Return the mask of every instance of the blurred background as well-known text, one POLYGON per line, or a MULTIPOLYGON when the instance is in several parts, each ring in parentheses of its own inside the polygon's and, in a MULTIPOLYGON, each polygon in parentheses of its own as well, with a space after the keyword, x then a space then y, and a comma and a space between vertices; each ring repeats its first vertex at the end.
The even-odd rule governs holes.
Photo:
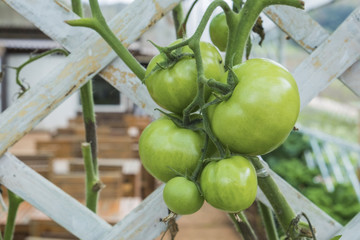
MULTIPOLYGON (((357 96, 339 81, 335 80, 303 109, 296 125, 298 130, 291 133, 287 141, 279 148, 270 154, 263 156, 273 170, 341 224, 345 224, 360 211, 360 160, 359 100, 357 96)), ((141 166, 137 151, 137 142, 141 131, 152 121, 140 109, 99 76, 93 78, 98 127, 100 168, 109 189, 103 191, 100 214, 111 223, 117 222, 135 207, 159 185, 141 166)), ((34 169, 79 200, 83 202, 83 169, 80 148, 84 135, 79 94, 75 93, 38 124, 35 129, 12 147, 10 151, 34 169)), ((4 111, 17 100, 20 89, 15 80, 15 68, 26 61, 29 57, 53 48, 61 47, 33 25, 2 2, 0 2, 0 59, 1 69, 0 96, 0 110, 4 111)), ((256 35, 252 35, 253 45, 251 57, 266 57, 279 62, 291 71, 309 55, 262 14, 266 35, 261 47, 255 43, 259 41, 256 35)), ((222 213, 205 205, 202 211, 179 221, 180 227, 179 239, 239 239, 230 222, 222 213)), ((22 212, 17 220, 16 239, 36 239, 32 237, 73 239, 69 234, 30 206, 23 205, 22 212)), ((323 0, 315 1, 307 0, 304 9, 331 34, 359 4, 358 0, 323 0)), ((128 48, 145 67, 157 51, 147 40, 151 40, 159 45, 166 45, 175 40, 175 33, 171 14, 168 14, 128 48)), ((25 86, 34 87, 38 81, 46 76, 65 56, 55 54, 41 59, 24 68, 19 77, 25 86)), ((132 0, 99 0, 105 17, 109 20, 123 9, 132 0)), ((199 0, 190 16, 187 28, 189 36, 194 32, 210 0, 199 0)), ((6 213, 3 209, 0 214, 0 222, 2 229, 6 220, 6 213)), ((192 5, 192 0, 183 1, 185 11, 192 5)), ((203 36, 203 41, 210 41, 207 29, 203 36)), ((89 8, 84 0, 85 12, 89 15, 89 8)), ((62 0, 62 4, 70 6, 70 1, 62 0)), ((6 201, 6 189, 3 194, 6 201)))

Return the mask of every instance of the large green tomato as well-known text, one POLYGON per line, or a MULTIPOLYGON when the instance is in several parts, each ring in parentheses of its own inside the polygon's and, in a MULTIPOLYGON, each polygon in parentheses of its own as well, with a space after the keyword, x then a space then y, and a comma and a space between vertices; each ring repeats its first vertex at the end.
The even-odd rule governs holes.
MULTIPOLYGON (((151 60, 146 70, 145 84, 153 100, 160 106, 174 113, 181 114, 186 107, 192 102, 197 93, 197 72, 195 59, 190 57, 185 57, 172 66, 166 69, 160 69, 154 72, 152 72, 155 66, 156 66, 165 60, 165 54, 159 54, 151 60)), ((200 42, 200 47, 205 76, 219 81, 224 73, 224 68, 221 56, 217 50, 212 44, 204 42, 200 42)), ((186 46, 181 49, 182 53, 193 53, 191 49, 186 46)), ((207 95, 211 94, 210 93, 209 89, 207 89, 207 95)))
POLYGON ((170 210, 178 214, 183 215, 190 214, 194 213, 200 209, 204 202, 204 198, 200 194, 194 182, 190 181, 183 177, 175 177, 168 181, 165 186, 163 193, 163 198, 166 204, 170 210))
POLYGON ((146 127, 140 136, 139 145, 139 152, 140 158, 145 169, 153 176, 161 181, 166 182, 177 175, 175 171, 184 174, 192 174, 201 155, 204 142, 204 138, 201 133, 179 127, 166 117, 159 118, 146 127))
POLYGON ((226 20, 226 16, 223 12, 217 15, 211 20, 209 28, 209 32, 212 43, 221 51, 225 51, 226 49, 229 29, 226 20))
POLYGON ((231 213, 235 213, 248 208, 255 201, 257 190, 257 179, 256 172, 251 162, 247 159, 241 156, 232 156, 232 157, 215 162, 210 162, 203 170, 200 177, 200 184, 205 200, 214 207, 231 213))
MULTIPOLYGON (((252 59, 234 67, 233 69, 239 81, 232 95, 229 99, 209 108, 209 113, 211 125, 214 133, 223 144, 229 147, 231 151, 243 154, 252 155, 260 155, 265 154, 273 150, 283 143, 293 128, 298 116, 300 107, 300 99, 297 85, 291 74, 282 66, 270 60, 264 59, 252 59)), ((224 73, 224 79, 228 76, 224 73)))

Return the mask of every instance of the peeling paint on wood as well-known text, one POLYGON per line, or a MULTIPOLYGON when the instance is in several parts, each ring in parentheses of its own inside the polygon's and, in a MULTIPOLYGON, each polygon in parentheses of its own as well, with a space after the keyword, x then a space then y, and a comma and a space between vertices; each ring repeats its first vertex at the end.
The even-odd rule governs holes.
MULTIPOLYGON (((294 40, 307 51, 311 52, 318 48, 321 44, 331 40, 327 38, 331 35, 315 21, 305 12, 301 10, 290 7, 277 5, 269 7, 264 10, 264 13, 269 17, 285 32, 294 40)), ((357 77, 360 72, 360 61, 356 61, 353 65, 355 67, 350 68, 341 75, 339 79, 351 90, 357 95, 360 96, 360 85, 357 77)), ((354 24, 358 26, 359 18, 359 12, 357 8, 352 15, 354 24)), ((351 38, 345 38, 343 43, 347 43, 351 38)), ((331 51, 337 51, 336 48, 331 51)))
POLYGON ((357 61, 360 59, 360 23, 357 21, 355 16, 360 13, 360 8, 357 8, 338 28, 335 32, 308 57, 301 63, 298 66, 293 73, 299 88, 301 99, 301 108, 307 105, 311 99, 318 95, 318 93, 327 87, 333 80, 341 75, 357 61), (346 38, 348 41, 344 41, 346 38))
MULTIPOLYGON (((93 31, 89 32, 85 39, 77 32, 80 28, 71 27, 69 30, 57 28, 57 24, 62 24, 65 20, 77 18, 74 14, 63 10, 64 9, 52 1, 45 2, 40 0, 24 1, 9 0, 7 3, 25 16, 29 18, 46 33, 53 34, 55 40, 60 40, 62 44, 72 52, 50 75, 39 81, 38 85, 34 86, 15 103, 0 115, 0 155, 3 153, 22 136, 28 132, 42 119, 61 102, 68 96, 85 83, 91 76, 107 66, 116 56, 109 46, 93 31), (27 104, 33 102, 39 105, 30 109, 27 104), (42 101, 46 95, 49 96, 47 103, 42 101), (68 38, 69 34, 74 38, 70 40, 68 38), (45 14, 35 14, 40 11, 45 14), (42 15, 41 20, 36 16, 42 15), (49 11, 53 15, 46 15, 49 11), (54 33, 54 27, 58 32, 54 33), (87 41, 83 42, 80 41, 87 39, 87 41), (77 41, 77 45, 72 43, 77 41), (62 41, 65 37, 66 41, 62 41), (81 44, 81 49, 78 44, 81 44)), ((127 22, 128 27, 124 29, 119 30, 119 35, 126 36, 125 44, 129 44, 140 36, 142 30, 148 26, 148 19, 154 19, 159 13, 151 10, 150 1, 138 0, 128 6, 109 23, 111 27, 122 21, 127 22), (126 20, 122 19, 122 15, 128 16, 126 20), (138 15, 142 15, 141 21, 139 21, 138 15)), ((163 0, 157 2, 162 4, 164 9, 169 9, 177 1, 167 1, 163 0)))
MULTIPOLYGON (((57 40, 73 53, 68 58, 53 75, 43 80, 44 85, 31 92, 34 96, 27 94, 16 103, 16 108, 13 108, 14 114, 8 112, 0 116, 0 139, 1 143, 0 148, 2 152, 10 145, 8 141, 16 141, 30 129, 43 117, 58 104, 62 101, 65 95, 71 93, 87 80, 89 76, 107 65, 112 58, 108 56, 106 61, 99 60, 98 52, 101 41, 91 30, 80 28, 72 28, 63 23, 64 20, 78 18, 72 12, 68 12, 52 1, 31 0, 33 1, 6 0, 9 4, 26 17, 30 19, 42 30, 54 39, 57 40), (96 52, 96 56, 89 62, 91 67, 83 69, 78 73, 72 75, 68 64, 76 64, 75 58, 79 61, 85 57, 93 56, 96 52), (97 38, 95 43, 91 42, 83 51, 78 49, 84 43, 97 38), (13 133, 2 129, 7 128, 14 129, 16 125, 18 130, 13 133), (37 14, 42 8, 46 10, 40 19, 37 14), (31 105, 26 106, 27 102, 34 103, 40 101, 39 106, 31 105), (62 74, 66 81, 61 78, 56 78, 62 74), (56 85, 56 90, 50 91, 56 85)), ((164 217, 166 207, 164 205, 161 194, 162 189, 160 187, 124 220, 109 230, 107 225, 99 226, 99 233, 103 234, 96 239, 145 239, 151 234, 156 237, 165 228, 158 221, 159 216, 164 217), (150 234, 146 231, 150 230, 140 220, 154 224, 150 234)), ((125 68, 121 60, 116 60, 111 63, 113 69, 105 70, 102 74, 114 85, 124 93, 128 93, 130 97, 152 115, 157 117, 153 109, 155 105, 149 96, 145 88, 134 75, 129 74, 130 71, 125 68)), ((307 65, 311 63, 311 59, 319 57, 321 65, 315 64, 317 68, 324 70, 332 69, 332 65, 325 61, 325 53, 335 41, 328 41, 328 45, 322 45, 321 49, 317 48, 327 38, 323 39, 324 34, 317 35, 318 33, 310 31, 298 31, 297 39, 305 45, 309 42, 309 36, 314 39, 319 36, 317 44, 309 45, 308 50, 316 49, 312 56, 306 60, 296 76, 306 77, 307 65)), ((121 39, 127 39, 124 44, 129 44, 135 36, 148 28, 156 17, 161 17, 164 13, 157 10, 147 23, 141 28, 132 24, 123 25, 130 22, 129 18, 136 12, 123 12, 121 17, 116 20, 112 21, 112 25, 121 39)), ((296 209, 303 207, 316 214, 318 219, 324 220, 323 226, 325 230, 331 227, 340 227, 311 204, 307 203, 302 196, 287 184, 283 184, 279 176, 273 175, 282 190, 290 200, 290 204, 296 209)), ((41 204, 40 196, 31 195, 32 189, 23 190, 21 184, 10 180, 11 178, 7 171, 15 166, 16 162, 11 155, 7 154, 0 158, 0 181, 13 190, 36 204, 41 204)), ((16 175, 24 174, 35 181, 39 188, 46 188, 49 183, 44 179, 40 179, 35 172, 32 172, 23 164, 17 171, 16 175)), ((333 73, 324 75, 320 74, 312 78, 310 82, 306 84, 318 91, 322 86, 312 84, 318 80, 327 81, 342 71, 338 69, 333 73)), ((155 3, 164 6, 161 11, 175 6, 178 1, 143 1, 134 1, 142 7, 155 3)), ((76 233, 84 239, 94 239, 83 236, 92 232, 87 229, 76 233)), ((353 59, 348 61, 348 54, 342 60, 344 71, 353 59)), ((48 214, 55 214, 55 210, 50 207, 44 206, 43 211, 48 214)), ((341 44, 349 46, 353 37, 343 38, 341 44)), ((280 16, 278 22, 285 27, 286 22, 294 23, 280 16)), ((109 48, 101 49, 103 55, 111 55, 109 48)), ((312 97, 302 90, 302 104, 307 102, 303 96, 312 97)), ((96 216, 87 216, 89 221, 98 221, 96 216)), ((59 201, 63 207, 63 193, 59 193, 59 201)), ((77 231, 64 223, 60 223, 71 231, 77 231)), ((76 215, 85 213, 80 209, 76 215)), ((86 223, 80 222, 82 226, 88 227, 86 223)), ((333 39, 338 40, 337 34, 333 39)), ((294 15, 289 14, 289 19, 294 15)))
POLYGON ((79 202, 67 194, 27 166, 13 155, 6 153, 0 159, 0 182, 38 209, 81 239, 88 240, 98 240, 111 229, 112 226, 110 225, 79 202))

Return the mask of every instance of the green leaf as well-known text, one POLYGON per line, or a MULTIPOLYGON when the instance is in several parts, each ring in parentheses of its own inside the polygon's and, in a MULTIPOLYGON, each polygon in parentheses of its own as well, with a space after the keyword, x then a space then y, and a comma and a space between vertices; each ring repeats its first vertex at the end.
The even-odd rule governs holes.
POLYGON ((329 240, 339 240, 342 236, 343 235, 339 235, 337 236, 336 236, 329 240))

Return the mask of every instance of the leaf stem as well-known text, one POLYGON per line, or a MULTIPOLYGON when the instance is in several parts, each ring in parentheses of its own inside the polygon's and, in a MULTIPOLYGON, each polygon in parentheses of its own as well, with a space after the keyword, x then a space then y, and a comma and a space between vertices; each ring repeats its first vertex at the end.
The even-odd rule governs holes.
POLYGON ((259 201, 257 202, 259 211, 262 221, 264 224, 267 237, 268 240, 277 240, 279 239, 278 234, 276 229, 274 217, 271 209, 261 202, 259 201))
POLYGON ((92 18, 84 18, 66 21, 69 25, 74 26, 79 26, 91 28, 97 32, 110 46, 124 62, 143 83, 145 75, 145 69, 135 58, 128 50, 111 30, 102 14, 97 0, 89 0, 92 14, 92 18))
POLYGON ((70 53, 63 49, 58 49, 58 48, 56 49, 52 49, 44 52, 35 56, 32 56, 26 61, 19 66, 14 68, 16 71, 16 81, 17 85, 21 88, 21 92, 19 93, 19 97, 21 97, 29 88, 25 86, 24 85, 22 81, 20 79, 20 73, 23 68, 29 64, 45 56, 55 53, 61 53, 65 55, 66 57, 70 53))
POLYGON ((94 170, 94 168, 91 153, 91 148, 89 143, 83 143, 81 147, 82 149, 82 153, 84 161, 85 172, 86 176, 85 182, 86 188, 86 206, 92 211, 96 213, 97 209, 97 205, 99 194, 100 189, 101 191, 102 186, 101 181, 100 183, 98 175, 94 170))
POLYGON ((172 11, 172 13, 174 24, 176 36, 177 39, 182 38, 186 35, 186 31, 185 26, 182 25, 184 17, 183 12, 183 10, 182 3, 179 3, 172 11))
MULTIPOLYGON (((283 230, 286 231, 290 225, 292 221, 296 216, 296 215, 282 193, 281 192, 273 178, 268 174, 265 176, 258 177, 258 184, 261 189, 269 201, 272 207, 283 230)), ((256 157, 250 157, 251 160, 254 166, 257 171, 265 169, 265 167, 260 158, 256 157)))
POLYGON ((242 236, 245 240, 256 240, 258 239, 253 229, 248 221, 246 216, 242 210, 241 212, 234 214, 228 214, 228 215, 232 221, 236 229, 242 236))
MULTIPOLYGON (((93 94, 93 88, 92 81, 88 81, 85 85, 80 88, 80 93, 84 123, 85 131, 85 136, 87 144, 83 144, 82 149, 83 156, 84 160, 85 171, 86 177, 86 185, 85 189, 86 193, 86 206, 94 212, 96 212, 97 208, 97 204, 99 196, 99 191, 93 191, 92 187, 98 180, 98 172, 97 149, 96 120, 95 116, 93 94)), ((81 17, 83 16, 83 12, 81 2, 80 0, 72 0, 72 7, 74 12, 81 17)))
POLYGON ((15 221, 18 209, 20 205, 23 201, 23 199, 18 196, 14 193, 12 191, 8 190, 9 205, 7 221, 4 234, 4 240, 12 240, 13 238, 15 226, 15 221))
POLYGON ((246 1, 239 13, 237 13, 235 17, 229 18, 227 16, 227 21, 229 28, 229 35, 225 60, 225 67, 231 67, 241 63, 244 54, 244 50, 252 29, 262 10, 270 5, 274 5, 278 4, 291 6, 303 9, 304 6, 302 1, 298 0, 259 0, 255 1, 251 0, 250 1, 246 1))

